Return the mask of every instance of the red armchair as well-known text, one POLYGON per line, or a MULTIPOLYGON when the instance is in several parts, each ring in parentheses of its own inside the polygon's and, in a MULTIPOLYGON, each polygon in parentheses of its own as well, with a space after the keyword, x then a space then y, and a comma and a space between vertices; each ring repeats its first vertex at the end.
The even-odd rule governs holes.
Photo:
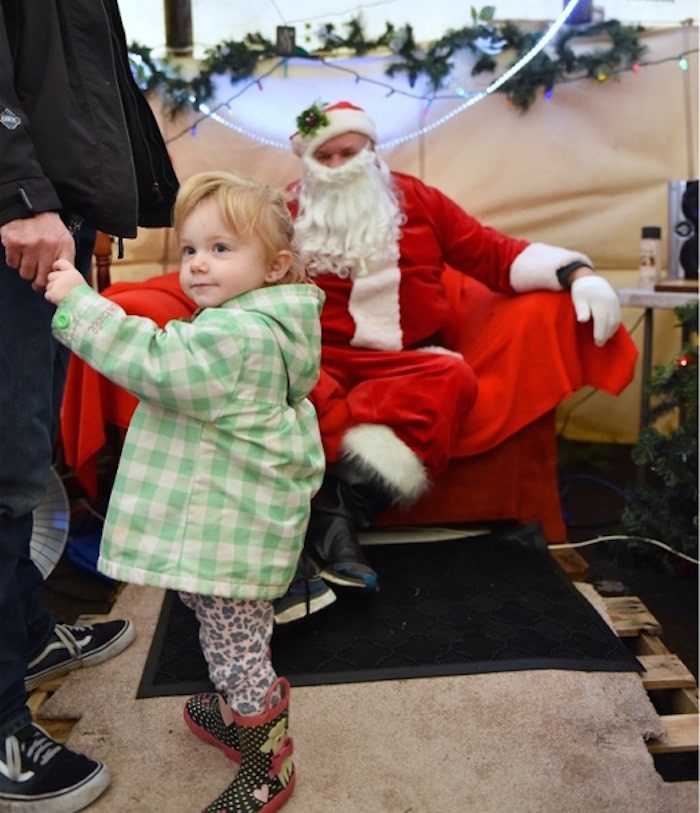
MULTIPOLYGON (((555 420, 556 405, 576 390, 587 384, 617 395, 633 378, 637 350, 623 327, 602 349, 593 345, 591 324, 577 324, 568 293, 537 292, 511 297, 493 293, 478 282, 447 269, 444 279, 453 318, 444 332, 445 345, 462 353, 476 371, 480 389, 475 405, 465 421, 455 457, 428 494, 408 510, 393 508, 383 513, 377 523, 382 526, 486 523, 495 520, 539 521, 549 542, 566 541, 566 530, 559 498, 555 420)), ((61 418, 61 438, 66 463, 75 469, 77 479, 90 496, 97 496, 97 456, 106 442, 108 424, 125 430, 137 401, 134 396, 113 385, 76 357, 71 358, 61 418)), ((130 313, 149 316, 162 326, 170 319, 190 316, 194 306, 179 289, 176 272, 142 282, 113 284, 102 292, 130 313)))

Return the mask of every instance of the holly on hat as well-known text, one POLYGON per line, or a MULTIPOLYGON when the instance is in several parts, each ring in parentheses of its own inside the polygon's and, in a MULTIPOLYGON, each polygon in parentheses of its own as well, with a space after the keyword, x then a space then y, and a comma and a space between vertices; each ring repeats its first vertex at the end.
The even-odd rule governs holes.
POLYGON ((377 135, 374 123, 363 109, 346 101, 341 101, 334 104, 321 106, 314 104, 302 112, 296 119, 298 129, 290 138, 293 151, 300 157, 308 151, 312 153, 323 144, 334 137, 350 132, 357 132, 365 135, 376 143, 377 135))

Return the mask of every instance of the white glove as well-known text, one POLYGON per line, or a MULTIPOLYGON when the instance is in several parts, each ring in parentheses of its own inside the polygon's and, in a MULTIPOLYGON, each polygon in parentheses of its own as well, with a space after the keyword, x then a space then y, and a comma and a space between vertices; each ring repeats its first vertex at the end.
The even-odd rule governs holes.
POLYGON ((572 300, 578 322, 586 322, 593 318, 593 329, 594 341, 597 346, 603 346, 617 330, 621 320, 621 312, 619 300, 615 291, 605 279, 599 276, 588 275, 577 278, 571 285, 571 292, 572 300))

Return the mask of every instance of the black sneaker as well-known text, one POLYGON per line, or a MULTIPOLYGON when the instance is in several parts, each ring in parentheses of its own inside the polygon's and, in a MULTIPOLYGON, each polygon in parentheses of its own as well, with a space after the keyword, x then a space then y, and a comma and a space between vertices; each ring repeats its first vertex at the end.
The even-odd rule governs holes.
POLYGON ((120 619, 83 626, 75 626, 63 624, 56 624, 54 632, 42 652, 30 662, 25 677, 25 688, 29 692, 45 681, 65 674, 77 668, 99 664, 122 652, 134 640, 135 634, 134 625, 128 620, 120 619))
POLYGON ((83 755, 72 751, 50 738, 40 726, 31 723, 15 734, 5 739, 0 751, 0 812, 5 813, 74 813, 84 808, 100 796, 109 785, 110 777, 107 769, 102 763, 94 761, 83 755))
POLYGON ((321 578, 317 564, 306 555, 302 553, 294 578, 285 595, 273 602, 275 623, 281 625, 301 619, 330 605, 336 600, 335 594, 321 578))

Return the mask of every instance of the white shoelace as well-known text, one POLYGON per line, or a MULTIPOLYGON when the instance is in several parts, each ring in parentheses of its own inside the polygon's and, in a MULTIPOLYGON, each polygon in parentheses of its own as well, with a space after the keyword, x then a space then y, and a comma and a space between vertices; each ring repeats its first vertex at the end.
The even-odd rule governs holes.
POLYGON ((21 754, 19 742, 16 736, 10 736, 5 739, 5 754, 4 765, 0 766, 0 770, 12 781, 20 780, 22 763, 21 762, 21 754))
POLYGON ((34 736, 25 751, 27 757, 37 764, 45 765, 61 750, 61 746, 55 742, 39 727, 35 726, 44 736, 34 736))
MULTIPOLYGON (((36 732, 25 745, 24 752, 28 760, 36 764, 45 765, 61 750, 61 746, 52 740, 41 727, 35 724, 36 732)), ((24 781, 32 775, 32 771, 26 766, 23 772, 22 767, 22 747, 18 738, 13 735, 5 738, 5 764, 0 763, 0 771, 13 781, 24 781)))
MULTIPOLYGON (((55 633, 74 658, 80 656, 82 650, 71 631, 69 630, 67 626, 60 624, 55 624, 55 633)), ((85 629, 87 628, 76 627, 75 630, 85 629)))
MULTIPOLYGON (((60 648, 64 648, 68 651, 72 658, 78 658, 82 653, 81 646, 76 639, 73 633, 64 624, 56 624, 54 628, 55 635, 58 641, 51 639, 47 645, 29 664, 29 668, 33 667, 41 661, 53 650, 60 648)), ((90 628, 77 627, 73 627, 76 632, 83 629, 87 630, 90 628)))

